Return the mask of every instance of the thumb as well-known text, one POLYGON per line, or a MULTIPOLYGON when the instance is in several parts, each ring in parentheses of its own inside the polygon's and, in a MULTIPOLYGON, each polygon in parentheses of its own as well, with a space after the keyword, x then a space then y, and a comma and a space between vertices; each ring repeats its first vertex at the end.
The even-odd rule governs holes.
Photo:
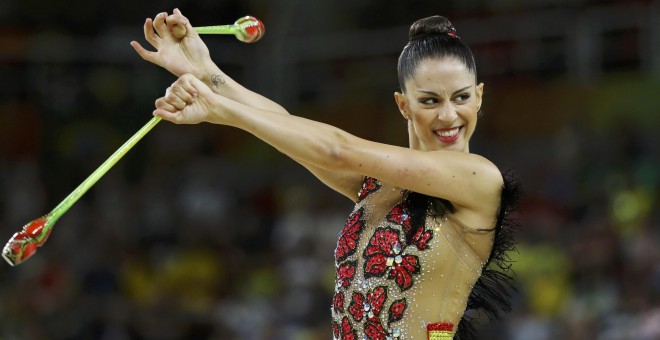
POLYGON ((179 40, 185 37, 186 33, 187 33, 187 29, 185 26, 179 25, 174 25, 172 28, 172 33, 173 37, 179 40))
POLYGON ((188 79, 188 81, 191 86, 191 87, 195 89, 197 93, 204 93, 211 92, 212 94, 212 90, 202 81, 196 77, 191 75, 188 79))
POLYGON ((172 34, 176 39, 183 39, 187 34, 193 35, 197 34, 194 28, 186 17, 182 15, 181 11, 177 7, 171 16, 167 19, 168 24, 171 28, 172 34))
POLYGON ((188 93, 193 96, 197 96, 198 94, 203 95, 208 95, 209 93, 213 93, 209 87, 203 82, 193 75, 191 74, 185 74, 179 78, 176 83, 177 83, 188 93))

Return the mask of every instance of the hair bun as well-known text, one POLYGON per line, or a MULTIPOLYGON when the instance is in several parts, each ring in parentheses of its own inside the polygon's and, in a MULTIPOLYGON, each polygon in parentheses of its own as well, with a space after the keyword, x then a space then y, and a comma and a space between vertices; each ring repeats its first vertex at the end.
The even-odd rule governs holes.
POLYGON ((420 19, 412 24, 409 30, 409 41, 424 39, 433 36, 448 36, 454 38, 459 38, 453 25, 448 19, 442 16, 436 15, 426 18, 420 19))

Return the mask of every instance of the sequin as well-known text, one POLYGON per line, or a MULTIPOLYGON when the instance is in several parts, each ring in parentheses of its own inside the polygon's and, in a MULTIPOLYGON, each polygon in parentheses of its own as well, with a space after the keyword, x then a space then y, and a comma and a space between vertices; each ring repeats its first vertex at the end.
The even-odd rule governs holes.
POLYGON ((392 249, 393 253, 395 254, 399 254, 401 252, 402 248, 401 249, 401 244, 397 242, 398 243, 395 243, 392 249))

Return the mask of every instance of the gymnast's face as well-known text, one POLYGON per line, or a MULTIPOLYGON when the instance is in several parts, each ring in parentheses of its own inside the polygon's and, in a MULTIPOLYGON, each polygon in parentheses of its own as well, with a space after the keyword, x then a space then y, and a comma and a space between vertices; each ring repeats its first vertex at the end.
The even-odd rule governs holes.
POLYGON ((408 122, 408 130, 411 148, 424 151, 447 150, 469 152, 469 141, 475 129, 477 120, 477 114, 482 103, 483 83, 476 84, 475 77, 466 67, 464 63, 454 58, 435 58, 422 61, 412 77, 405 80, 405 93, 395 93, 395 99, 401 113, 408 122))

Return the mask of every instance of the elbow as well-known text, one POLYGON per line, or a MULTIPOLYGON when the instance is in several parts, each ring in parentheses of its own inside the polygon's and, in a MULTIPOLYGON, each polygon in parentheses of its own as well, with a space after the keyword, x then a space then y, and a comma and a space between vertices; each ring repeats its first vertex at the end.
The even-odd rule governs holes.
POLYGON ((349 138, 339 131, 337 131, 325 150, 326 157, 324 157, 325 160, 322 165, 323 168, 334 171, 342 171, 351 170, 352 148, 349 138))

